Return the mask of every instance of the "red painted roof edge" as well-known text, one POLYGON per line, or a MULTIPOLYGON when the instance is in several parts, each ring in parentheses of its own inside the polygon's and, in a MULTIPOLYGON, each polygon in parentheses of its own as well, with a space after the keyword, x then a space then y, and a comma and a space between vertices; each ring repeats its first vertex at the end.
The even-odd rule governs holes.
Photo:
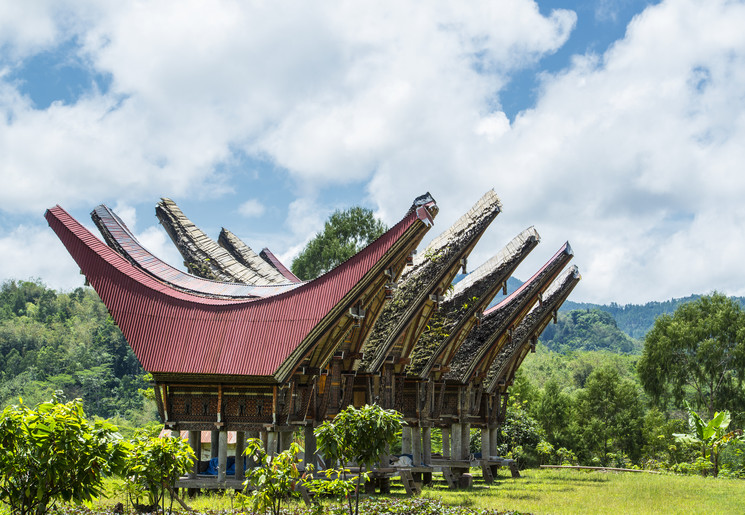
POLYGON ((271 251, 271 250, 265 247, 260 253, 259 255, 273 267, 283 276, 290 281, 296 283, 303 281, 300 279, 279 260, 271 251))
POLYGON ((482 313, 486 316, 498 310, 511 302, 512 299, 520 294, 524 290, 528 288, 534 279, 538 276, 550 266, 551 266, 555 259, 562 254, 573 255, 573 251, 568 242, 565 242, 563 246, 535 273, 517 289, 501 301, 496 305, 482 313))
POLYGON ((97 238, 60 207, 56 206, 46 211, 46 219, 90 281, 119 325, 144 368, 151 372, 266 376, 273 375, 306 337, 385 254, 388 250, 419 218, 415 213, 409 214, 380 238, 343 264, 326 274, 289 292, 263 299, 250 300, 210 299, 175 290, 146 274, 97 238))

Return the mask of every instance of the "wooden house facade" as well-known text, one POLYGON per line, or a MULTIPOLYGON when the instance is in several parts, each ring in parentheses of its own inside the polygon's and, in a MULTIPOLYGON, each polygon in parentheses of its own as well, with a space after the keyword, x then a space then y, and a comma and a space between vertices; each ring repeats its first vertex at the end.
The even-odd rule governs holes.
MULTIPOLYGON (((313 281, 299 281, 267 248, 258 254, 225 228, 215 242, 195 226, 172 201, 164 198, 155 211, 180 252, 190 273, 181 272, 149 253, 110 208, 99 206, 91 214, 106 243, 102 242, 58 206, 46 211, 47 220, 109 310, 143 367, 153 375, 156 402, 165 427, 173 431, 187 431, 194 446, 203 440, 202 431, 211 431, 213 452, 219 460, 218 484, 230 485, 225 473, 228 431, 236 431, 236 454, 240 456, 246 436, 261 436, 270 451, 285 449, 297 427, 305 427, 306 453, 310 461, 314 453, 313 428, 348 406, 375 403, 402 412, 405 422, 403 449, 414 455, 415 466, 432 467, 430 432, 434 426, 442 430, 444 451, 440 466, 454 478, 468 468, 468 436, 472 425, 485 431, 484 456, 506 410, 506 387, 533 343, 580 277, 576 269, 557 278, 573 253, 567 244, 523 286, 492 309, 486 309, 523 259, 541 240, 533 227, 516 236, 506 247, 455 286, 450 286, 459 270, 466 271, 468 256, 502 208, 497 195, 490 190, 464 215, 420 252, 416 249, 438 213, 438 206, 429 194, 417 198, 401 221, 351 259, 313 281)), ((234 482, 241 479, 242 467, 237 467, 234 482)))

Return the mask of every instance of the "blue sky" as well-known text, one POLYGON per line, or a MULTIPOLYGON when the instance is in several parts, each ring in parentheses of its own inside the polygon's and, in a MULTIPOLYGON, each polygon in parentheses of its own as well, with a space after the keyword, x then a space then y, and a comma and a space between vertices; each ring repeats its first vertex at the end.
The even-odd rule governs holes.
POLYGON ((0 12, 0 280, 38 278, 62 290, 83 284, 76 267, 42 219, 44 209, 58 203, 90 227, 89 211, 102 201, 116 210, 154 253, 177 265, 181 260, 154 217, 154 205, 161 196, 172 197, 197 224, 215 238, 223 225, 258 250, 267 245, 288 263, 334 209, 359 204, 372 208, 388 224, 396 223, 415 196, 430 190, 441 209, 430 237, 442 231, 491 187, 500 195, 505 209, 482 239, 468 262, 483 263, 526 226, 535 225, 543 241, 515 276, 526 279, 568 239, 584 279, 572 296, 576 301, 643 302, 712 291, 744 295, 745 156, 745 3, 720 0, 640 1, 636 0, 431 2, 327 2, 320 6, 299 2, 98 2, 62 1, 5 3, 0 12))

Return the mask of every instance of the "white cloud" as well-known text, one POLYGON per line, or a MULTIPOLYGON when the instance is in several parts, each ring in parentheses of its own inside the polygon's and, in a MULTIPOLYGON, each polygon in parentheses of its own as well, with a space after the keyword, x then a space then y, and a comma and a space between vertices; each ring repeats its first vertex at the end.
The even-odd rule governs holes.
POLYGON ((0 267, 3 271, 3 281, 8 279, 29 280, 40 279, 49 286, 58 289, 69 290, 83 285, 85 280, 79 273, 78 267, 70 257, 62 243, 48 227, 36 225, 21 225, 0 236, 0 267))
POLYGON ((121 201, 117 201, 117 202, 113 210, 131 231, 136 231, 137 223, 137 213, 135 208, 121 201))
POLYGON ((257 199, 248 199, 241 204, 238 208, 238 212, 243 216, 248 218, 261 216, 265 211, 265 206, 257 199))
POLYGON ((143 232, 136 233, 136 237, 143 247, 155 256, 174 267, 183 271, 185 268, 183 264, 184 259, 179 253, 176 247, 162 228, 156 225, 147 227, 143 232))
MULTIPOLYGON (((216 172, 242 153, 284 167, 299 186, 284 223, 289 235, 270 239, 284 259, 323 226, 324 186, 365 182, 367 198, 389 224, 399 219, 415 196, 430 190, 442 208, 432 235, 444 229, 492 186, 504 202, 504 211, 476 249, 471 262, 484 261, 523 228, 535 223, 543 242, 517 274, 525 279, 569 238, 584 278, 573 297, 601 301, 643 301, 715 289, 735 293, 744 291, 745 275, 737 258, 745 254, 741 200, 745 194, 745 175, 739 173, 745 160, 745 5, 721 0, 677 0, 649 7, 629 25, 626 36, 603 55, 576 56, 568 69, 543 77, 536 105, 509 122, 498 105, 499 93, 515 71, 532 66, 564 44, 577 20, 573 12, 558 9, 543 17, 532 0, 471 3, 431 2, 415 6, 397 2, 344 2, 311 6, 303 2, 254 5, 233 2, 125 3, 35 3, 33 8, 4 11, 14 30, 0 31, 0 48, 16 60, 77 37, 82 58, 94 72, 112 77, 108 92, 92 91, 74 103, 37 110, 6 78, 12 62, 0 74, 0 205, 5 212, 37 214, 52 203, 88 207, 114 197, 127 207, 160 195, 216 197, 237 187, 228 172, 216 172)), ((141 236, 166 253, 170 245, 148 227, 141 236)), ((268 203, 259 191, 251 196, 254 212, 268 203)), ((23 246, 20 234, 1 240, 23 246)))
POLYGON ((0 112, 0 151, 4 157, 0 168, 8 186, 0 192, 0 202, 7 211, 36 213, 54 201, 80 207, 115 194, 127 202, 167 191, 174 195, 220 195, 232 187, 215 172, 217 165, 231 160, 235 150, 260 153, 286 168, 301 182, 327 183, 368 178, 387 155, 402 152, 401 144, 426 145, 449 123, 456 130, 484 110, 486 95, 496 90, 509 70, 535 62, 543 54, 556 50, 565 40, 574 22, 574 14, 559 10, 544 18, 530 0, 513 0, 479 8, 442 2, 413 7, 394 2, 336 3, 320 7, 301 2, 260 5, 229 2, 73 4, 40 3, 12 18, 32 34, 10 32, 7 46, 15 48, 51 48, 74 37, 81 46, 79 57, 96 73, 111 77, 111 88, 105 93, 94 91, 70 105, 58 103, 39 111, 9 83, 0 81, 0 112), (475 66, 490 70, 488 75, 476 74, 475 66))
MULTIPOLYGON (((739 29, 745 22, 745 4, 725 2, 688 1, 666 2, 648 9, 630 24, 626 37, 602 56, 578 56, 571 68, 551 77, 546 75, 536 108, 520 113, 509 131, 488 147, 477 147, 474 141, 464 143, 470 150, 452 168, 470 171, 447 183, 444 174, 434 183, 439 186, 443 221, 437 220, 440 229, 456 216, 444 204, 457 198, 459 214, 476 198, 460 200, 459 192, 495 186, 506 207, 475 253, 483 255, 529 223, 535 223, 544 240, 517 276, 526 278, 568 237, 573 244, 584 279, 573 297, 599 301, 644 302, 716 289, 732 293, 743 292, 745 274, 736 258, 745 254, 741 200, 745 194, 745 177, 739 172, 745 159, 745 97, 745 33, 739 29)), ((407 183, 392 170, 377 175, 373 182, 374 196, 387 204, 384 192, 407 183)))

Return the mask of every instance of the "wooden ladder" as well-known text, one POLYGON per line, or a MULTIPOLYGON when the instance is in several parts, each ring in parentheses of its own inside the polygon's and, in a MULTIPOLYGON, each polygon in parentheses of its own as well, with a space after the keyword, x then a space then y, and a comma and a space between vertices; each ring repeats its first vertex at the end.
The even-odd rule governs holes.
POLYGON ((411 471, 406 469, 401 469, 399 473, 401 479, 404 487, 408 495, 419 495, 421 492, 421 486, 419 483, 415 482, 411 471))
POLYGON ((491 466, 489 465, 487 461, 483 461, 481 466, 483 479, 486 484, 493 484, 494 480, 494 476, 493 475, 491 466))
POLYGON ((443 475, 450 489, 457 489, 458 485, 454 475, 450 467, 441 467, 443 475))

